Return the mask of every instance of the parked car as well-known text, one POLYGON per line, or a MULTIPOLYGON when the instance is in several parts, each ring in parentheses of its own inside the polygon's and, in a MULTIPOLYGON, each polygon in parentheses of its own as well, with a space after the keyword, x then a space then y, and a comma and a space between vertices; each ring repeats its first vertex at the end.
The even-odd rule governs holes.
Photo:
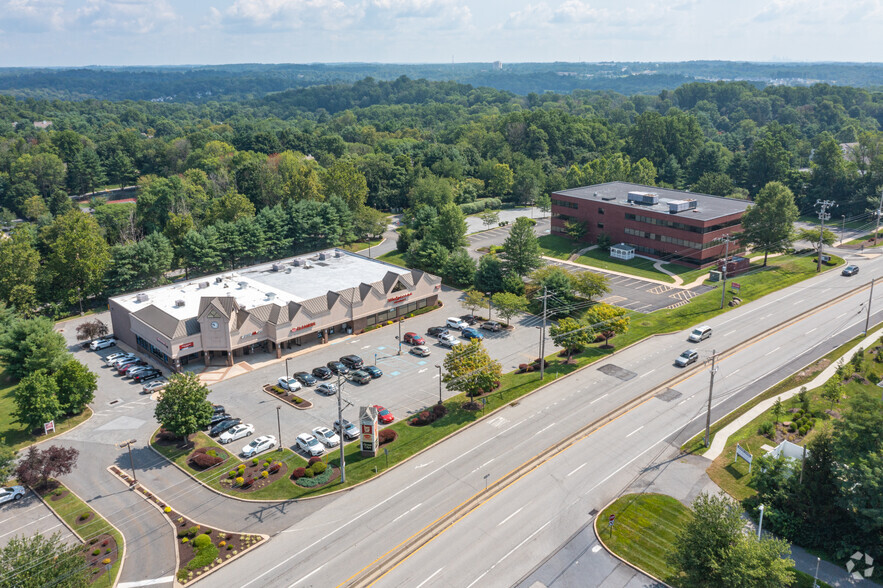
POLYGON ((412 347, 410 351, 413 354, 419 357, 428 357, 430 354, 430 348, 424 345, 417 345, 419 346, 412 347))
POLYGON ((18 501, 25 495, 26 489, 22 486, 15 485, 17 486, 5 487, 0 488, 0 503, 3 503, 11 501, 18 501))
POLYGON ((341 428, 341 422, 334 420, 332 427, 336 432, 343 434, 344 438, 349 440, 358 439, 360 435, 358 426, 344 419, 341 428))
POLYGON ((150 394, 161 390, 165 388, 168 384, 168 380, 162 378, 158 378, 145 384, 142 388, 142 394, 150 394))
POLYGON ((222 405, 214 405, 213 403, 213 414, 217 414, 224 413, 226 412, 225 407, 222 405))
POLYGON ((856 275, 859 271, 859 267, 853 264, 849 264, 843 269, 841 273, 842 276, 851 276, 856 275))
POLYGON ((324 445, 328 447, 334 447, 340 445, 340 437, 333 431, 329 428, 321 426, 313 429, 313 434, 317 440, 318 440, 324 445))
POLYGON ((125 377, 134 379, 135 376, 145 373, 153 372, 158 370, 154 367, 150 365, 145 365, 141 366, 135 365, 128 368, 125 373, 125 377))
POLYGON ((699 342, 708 338, 712 335, 712 330, 710 326, 705 325, 695 328, 690 334, 688 338, 689 342, 699 342))
POLYGON ((315 389, 315 391, 321 394, 330 396, 337 393, 337 388, 336 384, 328 382, 329 383, 323 382, 318 385, 315 389))
POLYGON ((128 355, 128 356, 114 360, 111 365, 115 369, 119 370, 119 368, 132 362, 141 361, 138 357, 132 355, 128 355))
POLYGON ((278 380, 278 384, 282 389, 290 391, 299 391, 302 387, 301 383, 297 379, 293 378, 280 377, 278 380))
POLYGON ((461 336, 465 339, 470 340, 470 341, 474 339, 483 340, 483 335, 475 328, 470 327, 465 329, 461 332, 461 336))
POLYGON ((698 350, 688 349, 675 359, 675 365, 679 367, 685 367, 699 360, 699 355, 698 350))
POLYGON ((439 326, 428 327, 427 334, 431 336, 438 337, 441 335, 448 333, 447 327, 439 326))
POLYGON ((462 344, 462 341, 449 334, 443 336, 439 338, 439 344, 445 347, 452 348, 458 345, 462 344))
POLYGON ((381 369, 375 366, 367 366, 362 369, 366 372, 374 379, 380 378, 383 374, 381 369))
POLYGON ((212 416, 209 424, 209 428, 213 427, 227 419, 231 418, 231 415, 224 413, 217 413, 212 416))
POLYGON ((251 457, 268 450, 276 446, 276 438, 272 435, 267 435, 265 436, 260 436, 247 445, 242 448, 241 455, 247 458, 251 457))
POLYGON ((408 344, 415 345, 421 345, 425 344, 425 340, 417 334, 413 332, 406 332, 403 337, 403 341, 408 344))
POLYGON ((316 378, 320 380, 327 380, 329 379, 334 375, 330 368, 324 366, 320 366, 313 369, 311 374, 316 378))
POLYGON ((313 375, 304 371, 296 372, 293 376, 296 380, 300 382, 303 386, 308 386, 310 387, 316 384, 317 380, 313 375))
POLYGON ((371 382, 372 378, 366 371, 360 370, 356 370, 349 375, 350 380, 363 385, 371 382))
POLYGON ((446 326, 453 329, 460 330, 468 327, 469 325, 461 319, 456 317, 449 317, 446 321, 446 326))
POLYGON ((374 405, 374 407, 378 412, 378 418, 379 422, 383 424, 387 424, 391 423, 395 420, 393 415, 389 410, 379 405, 374 405))
POLYGON ((254 431, 254 426, 251 424, 236 424, 223 433, 219 438, 219 442, 222 444, 226 444, 244 437, 251 436, 254 431))
POLYGON ((106 365, 110 365, 115 361, 123 357, 128 356, 134 357, 134 355, 127 352, 116 352, 108 355, 104 357, 104 361, 106 365))
POLYGON ((357 370, 363 367, 363 360, 359 356, 353 355, 347 355, 340 358, 340 362, 344 364, 348 368, 352 370, 354 369, 357 370))
POLYGON ((123 364, 118 367, 117 372, 122 375, 126 375, 130 370, 141 367, 147 367, 148 365, 145 361, 138 359, 123 364))
POLYGON ((331 361, 326 364, 333 374, 338 375, 343 375, 348 374, 350 370, 342 363, 339 361, 331 361))
POLYGON ((213 426, 208 434, 213 437, 217 436, 231 428, 241 423, 241 418, 232 418, 232 417, 220 422, 213 426))
POLYGON ((296 437, 296 444, 299 449, 310 456, 319 456, 323 454, 325 450, 324 447, 314 436, 307 433, 302 433, 296 437))
POLYGON ((497 332, 503 329, 503 325, 497 321, 489 320, 482 323, 480 327, 485 330, 491 331, 493 332, 497 332))
POLYGON ((145 382, 162 377, 162 372, 157 369, 153 369, 146 371, 140 372, 132 378, 134 382, 139 383, 145 382))
POLYGON ((470 326, 474 325, 477 321, 477 319, 471 314, 461 315, 460 319, 468 325, 470 326))
POLYGON ((103 338, 92 341, 89 345, 90 350, 95 351, 115 346, 116 342, 114 338, 107 337, 109 338, 103 338))

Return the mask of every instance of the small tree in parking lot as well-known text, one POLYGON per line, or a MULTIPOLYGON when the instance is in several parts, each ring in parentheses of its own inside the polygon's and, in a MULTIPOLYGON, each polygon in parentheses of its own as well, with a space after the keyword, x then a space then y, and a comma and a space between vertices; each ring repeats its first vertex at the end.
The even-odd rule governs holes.
POLYGON ((196 374, 190 373, 170 375, 169 383, 161 393, 155 409, 155 418, 165 429, 174 434, 186 438, 209 425, 213 411, 212 404, 207 400, 208 388, 201 382, 196 374))
POLYGON ((24 456, 15 469, 15 475, 18 480, 35 489, 43 487, 47 484, 50 478, 68 474, 75 468, 79 452, 74 448, 67 448, 53 445, 44 450, 39 449, 32 445, 28 448, 24 456))
POLYGON ((475 339, 468 344, 460 344, 453 348, 446 356, 443 363, 445 371, 442 380, 449 391, 465 392, 467 396, 474 396, 494 390, 502 377, 502 367, 500 362, 491 359, 487 351, 480 340, 475 339))
POLYGON ((77 336, 76 337, 78 341, 91 341, 98 338, 106 336, 109 332, 108 326, 102 320, 94 319, 96 320, 84 322, 76 327, 77 336))
POLYGON ((477 309, 485 307, 488 305, 488 298, 481 292, 474 289, 470 289, 465 293, 463 301, 463 306, 469 309, 473 317, 477 309))

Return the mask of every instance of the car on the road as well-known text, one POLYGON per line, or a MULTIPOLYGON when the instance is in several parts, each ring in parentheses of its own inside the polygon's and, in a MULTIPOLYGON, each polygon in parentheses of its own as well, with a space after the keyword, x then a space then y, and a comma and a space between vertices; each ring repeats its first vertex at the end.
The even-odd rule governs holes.
POLYGON ((304 386, 310 387, 316 384, 317 380, 313 375, 304 371, 300 371, 302 372, 297 372, 292 376, 304 386))
POLYGON ((482 329, 494 332, 497 332, 503 329, 503 325, 496 321, 490 320, 482 323, 480 326, 482 329))
MULTIPOLYGON (((360 435, 358 426, 344 419, 342 422, 343 425, 342 430, 342 434, 344 438, 349 440, 358 439, 360 435)), ((336 432, 341 433, 341 422, 334 420, 332 427, 336 432)))
POLYGON ((22 486, 15 485, 17 486, 4 487, 0 488, 0 504, 11 501, 18 501, 25 495, 26 489, 22 486))
POLYGON ((134 382, 139 383, 145 382, 162 377, 162 372, 157 369, 152 369, 137 374, 132 378, 134 382))
POLYGON ((391 423, 395 420, 393 415, 389 410, 379 405, 374 405, 374 407, 378 412, 378 418, 379 422, 383 424, 387 424, 391 423))
POLYGON ((699 360, 699 354, 697 350, 692 349, 688 349, 675 359, 675 365, 679 367, 685 367, 699 360))
POLYGON ((425 340, 420 336, 416 333, 412 332, 406 332, 403 337, 403 341, 408 344, 415 345, 421 345, 425 344, 425 340))
POLYGON ((142 394, 150 394, 162 390, 168 385, 169 381, 163 378, 159 378, 145 384, 142 388, 142 394))
POLYGON ((209 433, 210 437, 215 437, 236 426, 241 424, 241 418, 228 418, 212 427, 209 433))
POLYGON ((124 357, 136 357, 132 354, 127 352, 115 352, 104 357, 104 361, 106 365, 111 365, 115 361, 124 357))
POLYGON ((210 428, 228 419, 232 416, 224 412, 220 413, 216 413, 212 416, 209 424, 209 428, 210 428))
POLYGON ((383 374, 382 370, 375 366, 365 366, 362 370, 366 372, 374 379, 380 378, 383 374))
POLYGON ((462 330, 461 335, 464 339, 470 340, 470 341, 474 339, 483 340, 483 335, 475 328, 470 327, 462 330))
POLYGON ((849 264, 843 269, 841 273, 842 276, 851 276, 856 275, 859 271, 859 267, 853 264, 849 264))
POLYGON ((476 324, 477 320, 474 315, 471 314, 461 315, 460 319, 468 325, 472 326, 476 324))
POLYGON ((284 390, 293 391, 297 391, 302 388, 302 384, 295 378, 280 377, 277 381, 279 386, 284 390))
POLYGON ((338 375, 344 375, 349 373, 349 368, 339 361, 331 361, 326 364, 333 374, 338 375))
POLYGON ((115 346, 116 342, 114 338, 109 337, 93 340, 89 345, 89 350, 95 351, 115 346))
POLYGON ((430 355, 430 348, 424 345, 418 345, 410 349, 410 353, 411 353, 419 357, 426 357, 430 355))
POLYGON ((328 382, 321 382, 315 389, 316 392, 324 395, 329 396, 333 395, 337 393, 337 388, 336 384, 328 382))
POLYGON ((316 439, 320 441, 324 445, 328 447, 334 447, 340 445, 340 437, 335 432, 328 428, 321 425, 320 427, 314 428, 312 432, 316 439))
POLYGON ((329 379, 334 375, 330 368, 324 366, 320 366, 312 369, 312 375, 319 380, 327 380, 329 379))
POLYGON ((363 367, 363 360, 359 356, 355 355, 347 355, 340 358, 340 362, 344 364, 348 368, 351 370, 357 370, 363 367))
POLYGON ((363 385, 371 382, 372 378, 369 373, 363 370, 357 370, 348 375, 348 377, 350 380, 363 385))
POLYGON ((461 330, 470 326, 466 322, 461 319, 457 317, 450 317, 446 319, 446 327, 454 329, 461 330))
POLYGON ((243 424, 239 423, 232 427, 220 435, 219 442, 222 444, 226 444, 244 437, 252 435, 254 431, 254 426, 251 424, 243 424))
POLYGON ((299 449, 310 456, 318 456, 323 454, 325 450, 324 446, 312 435, 307 433, 302 433, 296 437, 296 444, 299 449))
POLYGON ((439 338, 439 344, 445 347, 448 347, 452 349, 456 346, 462 344, 462 341, 461 341, 452 335, 448 334, 439 338))
POLYGON ((693 342, 699 342, 708 338, 712 335, 712 330, 710 326, 705 325, 693 329, 688 337, 688 341, 693 342))
POLYGON ((247 445, 242 448, 241 455, 247 458, 251 457, 268 450, 276 446, 276 438, 272 435, 267 435, 265 436, 260 436, 247 445))
POLYGON ((433 326, 428 328, 427 333, 430 336, 438 337, 444 334, 449 333, 447 327, 441 326, 433 326))

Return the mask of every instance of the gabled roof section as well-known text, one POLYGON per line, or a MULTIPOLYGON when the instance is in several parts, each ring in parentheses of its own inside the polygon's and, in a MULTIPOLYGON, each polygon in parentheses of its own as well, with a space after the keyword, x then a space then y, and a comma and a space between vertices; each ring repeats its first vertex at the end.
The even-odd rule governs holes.
POLYGON ((391 292, 396 284, 398 283, 400 278, 400 274, 390 271, 383 277, 381 281, 382 285, 382 290, 385 295, 391 292))
POLYGON ((217 313, 226 318, 230 318, 241 309, 234 297, 228 296, 224 297, 204 297, 200 299, 198 318, 202 319, 213 310, 217 313))
MULTIPOLYGON (((188 326, 188 321, 180 320, 153 305, 149 305, 137 311, 132 315, 170 339, 186 336, 190 334, 188 326)), ((198 324, 197 324, 194 332, 198 332, 198 324)))

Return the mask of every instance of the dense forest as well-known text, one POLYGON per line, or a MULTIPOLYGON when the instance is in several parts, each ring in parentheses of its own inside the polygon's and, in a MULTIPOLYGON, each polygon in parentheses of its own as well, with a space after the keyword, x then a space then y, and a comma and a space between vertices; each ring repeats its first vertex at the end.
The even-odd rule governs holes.
POLYGON ((170 268, 202 273, 378 236, 385 229, 384 211, 404 211, 407 230, 400 246, 415 260, 436 258, 422 265, 456 283, 469 283, 474 268, 461 248, 462 216, 490 206, 536 202, 559 188, 621 180, 749 199, 768 183, 776 180, 791 189, 802 212, 811 214, 817 198, 836 201, 835 216, 861 217, 876 207, 883 181, 883 92, 829 85, 760 87, 748 82, 689 83, 651 96, 587 90, 521 95, 487 87, 401 77, 391 81, 366 79, 283 91, 241 101, 162 103, 144 101, 46 100, 0 96, 0 220, 26 219, 0 246, 0 299, 25 311, 58 308, 96 296, 160 283, 170 268), (137 203, 92 202, 87 215, 69 197, 109 185, 139 185, 137 203))

